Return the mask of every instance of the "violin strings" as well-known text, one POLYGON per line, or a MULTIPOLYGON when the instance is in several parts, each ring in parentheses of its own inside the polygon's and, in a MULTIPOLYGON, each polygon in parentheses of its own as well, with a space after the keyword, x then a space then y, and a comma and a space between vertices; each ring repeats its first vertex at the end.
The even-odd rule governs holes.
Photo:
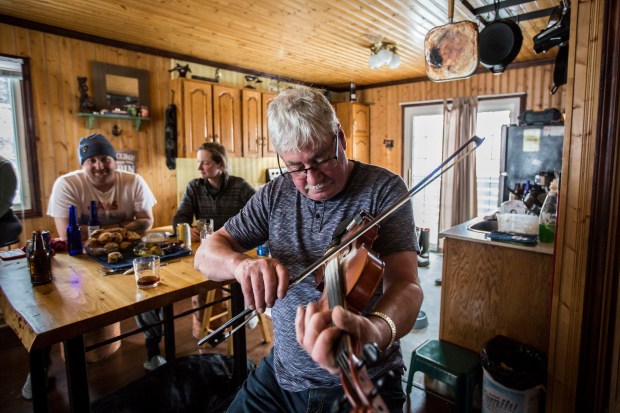
MULTIPOLYGON (((328 289, 328 302, 331 309, 336 305, 344 305, 343 290, 347 290, 344 287, 344 281, 342 276, 341 267, 337 258, 335 258, 327 262, 324 276, 325 282, 328 289)), ((354 388, 355 386, 348 359, 350 353, 351 345, 350 336, 343 334, 336 345, 336 361, 340 368, 344 379, 350 384, 349 388, 354 388)))

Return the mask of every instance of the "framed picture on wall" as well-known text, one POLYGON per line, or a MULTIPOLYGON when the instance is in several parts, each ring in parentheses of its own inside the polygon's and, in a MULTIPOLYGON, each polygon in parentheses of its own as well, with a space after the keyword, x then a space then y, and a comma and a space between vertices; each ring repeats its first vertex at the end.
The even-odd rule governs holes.
POLYGON ((117 151, 117 170, 121 170, 136 173, 136 151, 117 151))

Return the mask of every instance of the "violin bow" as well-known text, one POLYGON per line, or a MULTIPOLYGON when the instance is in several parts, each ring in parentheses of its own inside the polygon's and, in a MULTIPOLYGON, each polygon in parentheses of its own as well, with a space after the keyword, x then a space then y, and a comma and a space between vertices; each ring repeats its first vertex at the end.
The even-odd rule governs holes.
MULTIPOLYGON (((465 159, 483 143, 485 139, 474 135, 432 171, 393 204, 375 217, 367 224, 365 228, 361 228, 355 235, 338 245, 333 247, 301 273, 290 280, 289 284, 289 288, 299 283, 304 279, 340 253, 374 226, 386 218, 407 202, 427 186, 450 169, 465 159), (471 143, 475 143, 474 147, 469 149, 460 157, 461 152, 465 151, 471 143), (449 164, 454 160, 453 164, 449 164)), ((207 342, 214 347, 221 343, 249 321, 253 317, 256 310, 247 308, 233 317, 213 332, 198 341, 199 346, 207 342), (225 330, 232 326, 231 330, 227 331, 225 330)))

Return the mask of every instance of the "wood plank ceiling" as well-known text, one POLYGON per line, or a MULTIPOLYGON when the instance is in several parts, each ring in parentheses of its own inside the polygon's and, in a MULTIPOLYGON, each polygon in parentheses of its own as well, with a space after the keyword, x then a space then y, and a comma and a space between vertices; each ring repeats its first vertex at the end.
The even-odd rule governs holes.
MULTIPOLYGON (((336 89, 346 87, 351 81, 361 86, 426 77, 424 66, 424 37, 431 28, 447 24, 447 0, 183 0, 1 0, 0 5, 0 21, 27 26, 32 22, 173 53, 181 59, 239 68, 249 74, 269 74, 279 78, 303 81, 336 89), (368 64, 371 45, 380 40, 395 43, 402 60, 398 69, 387 68, 371 69, 368 64)), ((549 16, 518 22, 524 37, 523 46, 514 63, 549 59, 555 55, 555 49, 545 54, 534 54, 532 38, 547 26, 549 16)), ((502 9, 499 17, 513 16, 557 6, 560 0, 537 0, 502 9)), ((454 22, 478 19, 458 0, 455 5, 454 22)), ((474 8, 492 4, 494 0, 468 0, 474 8)), ((480 16, 487 21, 494 20, 494 11, 480 16)))

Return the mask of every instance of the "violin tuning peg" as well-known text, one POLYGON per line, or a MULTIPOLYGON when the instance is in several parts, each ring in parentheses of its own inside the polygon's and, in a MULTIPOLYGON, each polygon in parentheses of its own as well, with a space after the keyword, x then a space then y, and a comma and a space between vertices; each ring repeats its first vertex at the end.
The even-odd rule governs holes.
POLYGON ((378 346, 374 343, 370 343, 363 346, 362 353, 363 357, 370 365, 378 360, 379 353, 378 346))

